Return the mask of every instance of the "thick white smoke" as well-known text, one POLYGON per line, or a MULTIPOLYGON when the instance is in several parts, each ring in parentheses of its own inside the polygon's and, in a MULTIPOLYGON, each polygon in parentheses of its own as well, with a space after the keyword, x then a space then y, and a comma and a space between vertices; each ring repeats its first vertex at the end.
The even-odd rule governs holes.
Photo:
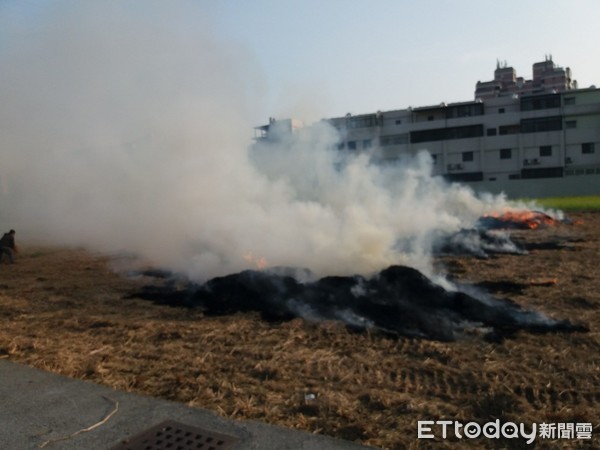
POLYGON ((136 9, 131 2, 52 2, 52 7, 8 1, 0 5, 0 222, 17 230, 18 239, 43 239, 56 244, 84 245, 103 252, 127 251, 200 280, 245 269, 263 263, 309 268, 320 275, 370 273, 394 263, 408 264, 428 272, 431 238, 439 230, 456 230, 473 222, 476 217, 502 203, 502 199, 479 200, 469 189, 449 185, 430 177, 430 160, 426 154, 384 169, 370 163, 367 155, 344 159, 333 149, 339 136, 324 122, 273 145, 249 150, 254 108, 262 88, 258 67, 240 45, 216 39, 193 3, 139 2, 136 9))

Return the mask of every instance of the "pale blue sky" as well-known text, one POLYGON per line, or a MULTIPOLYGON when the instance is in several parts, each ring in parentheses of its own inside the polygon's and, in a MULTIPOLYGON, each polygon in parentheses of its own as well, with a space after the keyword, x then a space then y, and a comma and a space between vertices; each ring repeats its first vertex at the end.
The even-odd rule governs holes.
POLYGON ((551 54, 559 66, 570 67, 581 88, 600 83, 600 61, 598 45, 600 41, 600 1, 512 0, 497 1, 483 0, 378 0, 368 1, 337 0, 319 1, 256 0, 252 1, 215 1, 207 4, 219 35, 242 42, 258 59, 269 86, 267 105, 273 115, 288 113, 299 115, 336 116, 349 112, 353 114, 472 99, 476 81, 492 80, 497 58, 516 68, 519 77, 531 78, 532 64, 551 54))
MULTIPOLYGON (((153 2, 146 0, 89 0, 96 11, 106 5, 112 13, 99 19, 98 27, 108 18, 124 13, 128 21, 137 20, 147 26, 179 32, 204 30, 209 37, 245 61, 240 76, 248 76, 248 86, 257 86, 253 121, 258 125, 267 121, 269 116, 281 118, 294 116, 310 122, 325 117, 341 116, 349 112, 355 114, 472 99, 476 82, 491 80, 498 59, 514 67, 520 77, 531 78, 531 65, 551 53, 558 66, 570 67, 581 88, 600 83, 600 63, 598 44, 600 40, 600 0, 503 0, 410 0, 212 0, 153 2)), ((55 20, 60 28, 60 18, 70 9, 81 9, 84 0, 1 0, 0 5, 0 51, 9 52, 22 33, 32 35, 38 26, 55 20)))

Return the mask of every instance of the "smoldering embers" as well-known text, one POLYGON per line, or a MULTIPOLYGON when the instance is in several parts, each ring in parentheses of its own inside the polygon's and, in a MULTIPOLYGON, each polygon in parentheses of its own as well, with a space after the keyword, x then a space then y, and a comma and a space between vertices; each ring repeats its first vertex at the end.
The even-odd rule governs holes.
POLYGON ((394 336, 416 337, 446 341, 451 341, 475 330, 489 340, 498 340, 522 330, 534 332, 573 331, 586 331, 585 327, 562 321, 553 320, 537 312, 524 310, 510 300, 493 298, 483 294, 465 292, 461 290, 450 291, 434 283, 417 270, 402 266, 392 266, 369 278, 358 276, 329 276, 303 284, 284 270, 264 271, 251 270, 212 279, 201 285, 188 284, 184 289, 168 283, 161 287, 148 286, 136 296, 175 306, 201 307, 207 315, 221 315, 239 312, 258 311, 265 320, 287 320, 298 317, 310 320, 333 320, 342 322, 354 330, 373 330, 394 336))

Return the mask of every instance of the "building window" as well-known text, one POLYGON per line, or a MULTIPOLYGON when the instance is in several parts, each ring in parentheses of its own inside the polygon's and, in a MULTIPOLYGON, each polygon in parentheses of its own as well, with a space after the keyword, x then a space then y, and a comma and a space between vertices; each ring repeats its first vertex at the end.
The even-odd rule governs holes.
POLYGON ((595 153, 595 147, 594 143, 582 143, 581 146, 582 154, 591 154, 595 153))
POLYGON ((468 126, 454 127, 424 130, 414 131, 410 133, 410 142, 413 143, 427 142, 444 140, 459 139, 478 137, 482 137, 484 133, 483 125, 470 125, 468 126))
POLYGON ((450 106, 446 107, 446 119, 455 118, 466 117, 484 115, 483 103, 474 103, 472 104, 466 104, 450 106))
POLYGON ((498 112, 501 114, 505 113, 505 108, 499 108, 498 112))
POLYGON ((539 156, 542 157, 547 157, 552 156, 552 147, 550 146, 540 146, 539 151, 539 156))
POLYGON ((565 128, 568 129, 572 129, 577 128, 577 121, 575 120, 568 120, 570 121, 565 121, 565 128))
POLYGON ((381 136, 380 139, 380 145, 383 146, 400 145, 409 143, 409 135, 407 134, 398 134, 400 135, 395 135, 381 136))
POLYGON ((575 102, 575 97, 565 97, 564 100, 564 105, 566 106, 571 105, 575 105, 576 101, 575 102))
POLYGON ((370 139, 366 139, 361 143, 363 143, 363 147, 364 149, 368 149, 372 147, 372 140, 370 139))
POLYGON ((517 134, 520 132, 520 125, 507 125, 503 126, 499 126, 499 133, 500 135, 517 134))
POLYGON ((432 154, 431 156, 433 160, 433 163, 434 165, 437 164, 438 160, 438 155, 436 154, 432 154))
POLYGON ((520 101, 521 107, 521 111, 528 111, 545 109, 556 108, 560 107, 560 94, 546 94, 548 95, 529 96, 521 97, 520 101))
POLYGON ((503 148, 505 149, 500 149, 500 159, 511 159, 512 157, 512 149, 510 148, 503 148))
POLYGON ((470 151, 466 152, 463 152, 462 155, 462 161, 465 162, 470 162, 474 160, 474 152, 470 151))
POLYGON ((521 174, 521 178, 525 179, 540 178, 546 178, 563 177, 563 167, 551 167, 549 168, 542 168, 526 169, 522 169, 521 174))
POLYGON ((541 132, 556 131, 561 130, 563 122, 561 116, 555 116, 551 117, 545 117, 529 119, 521 119, 521 133, 527 133, 541 132))
POLYGON ((356 150, 357 146, 356 141, 348 141, 348 149, 351 150, 356 150))
POLYGON ((431 115, 427 117, 428 122, 429 121, 433 121, 434 120, 434 116, 431 115))
POLYGON ((371 114, 373 115, 359 116, 353 117, 351 116, 347 118, 346 123, 347 128, 352 129, 363 128, 367 128, 376 126, 378 122, 375 114, 371 114))
POLYGON ((398 125, 399 125, 403 122, 402 121, 401 119, 397 119, 396 121, 395 119, 395 124, 398 125))
POLYGON ((497 129, 495 128, 490 128, 488 129, 487 130, 487 136, 496 136, 497 134, 497 129))

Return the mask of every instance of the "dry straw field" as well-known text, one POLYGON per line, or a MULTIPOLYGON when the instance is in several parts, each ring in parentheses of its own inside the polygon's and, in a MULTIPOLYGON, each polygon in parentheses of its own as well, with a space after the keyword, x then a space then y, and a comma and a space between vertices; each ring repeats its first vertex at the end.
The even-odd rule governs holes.
POLYGON ((312 323, 299 319, 281 322, 265 322, 252 313, 205 317, 201 310, 164 306, 134 296, 142 286, 161 280, 147 277, 128 278, 112 270, 119 260, 81 250, 22 244, 16 265, 0 264, 0 358, 125 390, 165 398, 216 411, 226 417, 257 420, 337 437, 388 449, 435 448, 533 448, 516 439, 506 440, 417 440, 418 420, 507 421, 530 423, 593 423, 591 441, 537 439, 535 448, 600 448, 600 243, 600 213, 572 213, 580 224, 513 232, 531 247, 529 255, 501 255, 482 260, 471 256, 446 256, 436 261, 439 268, 458 281, 472 284, 558 319, 566 319, 588 326, 589 332, 542 334, 523 332, 501 342, 488 342, 476 333, 452 342, 387 337, 374 333, 355 333, 334 322, 312 323))

